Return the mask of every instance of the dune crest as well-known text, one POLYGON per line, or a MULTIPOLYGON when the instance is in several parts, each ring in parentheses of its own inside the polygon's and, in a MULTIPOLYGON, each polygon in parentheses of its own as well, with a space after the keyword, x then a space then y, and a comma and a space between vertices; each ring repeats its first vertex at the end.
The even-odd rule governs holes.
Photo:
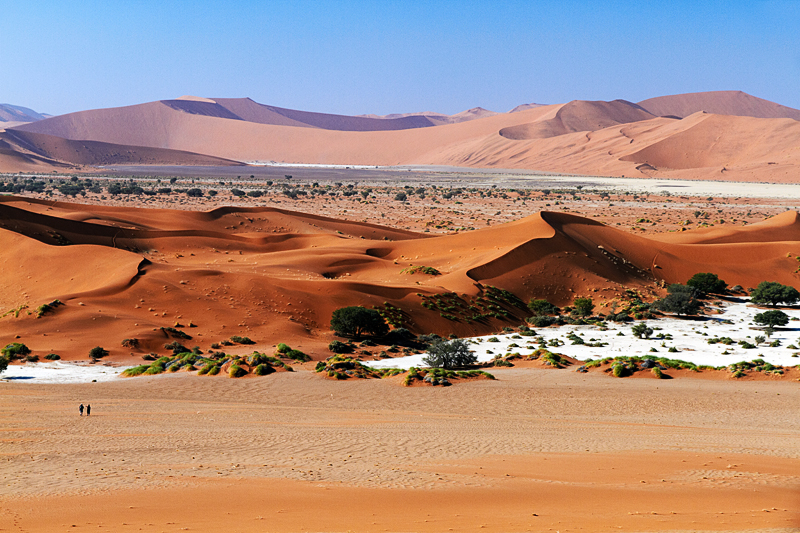
POLYGON ((712 91, 710 92, 690 93, 658 97, 640 101, 638 105, 657 116, 673 116, 679 118, 684 118, 697 112, 704 111, 708 113, 724 115, 747 116, 758 118, 789 118, 800 121, 800 110, 788 107, 750 95, 741 91, 712 91))
POLYGON ((763 223, 713 232, 698 230, 661 238, 636 236, 575 215, 544 212, 507 224, 459 234, 434 236, 276 209, 227 207, 204 212, 139 209, 71 204, 4 197, 0 199, 0 237, 4 243, 0 264, 9 283, 2 302, 5 311, 26 304, 30 310, 58 298, 66 304, 43 319, 28 315, 0 318, 0 335, 21 335, 37 349, 58 350, 68 358, 78 358, 94 345, 112 346, 118 358, 132 350, 119 350, 122 339, 139 338, 139 351, 160 351, 169 338, 162 329, 190 321, 197 327, 188 332, 200 346, 236 335, 250 336, 264 350, 291 337, 316 358, 327 354, 319 349, 330 341, 329 320, 334 309, 348 305, 399 309, 402 326, 416 333, 453 333, 464 336, 493 332, 506 324, 518 325, 528 314, 524 303, 532 298, 546 298, 558 305, 569 304, 575 296, 590 296, 599 304, 632 289, 654 297, 657 281, 683 282, 696 272, 714 271, 729 283, 754 287, 766 271, 777 281, 796 284, 796 261, 786 254, 800 249, 797 213, 788 213, 763 223), (448 294, 459 303, 450 311, 422 305, 448 294), (479 309, 485 299, 494 297, 504 314, 479 309), (412 274, 414 266, 433 267, 440 275, 412 274), (48 333, 81 330, 78 339, 48 333))

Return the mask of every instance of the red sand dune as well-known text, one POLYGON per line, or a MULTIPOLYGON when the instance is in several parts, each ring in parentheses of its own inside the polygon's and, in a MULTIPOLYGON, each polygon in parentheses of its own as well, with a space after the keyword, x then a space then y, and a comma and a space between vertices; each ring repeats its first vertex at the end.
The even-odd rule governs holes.
POLYGON ((638 103, 641 107, 658 116, 672 116, 683 118, 700 111, 716 114, 754 117, 759 118, 789 118, 800 121, 800 110, 788 107, 750 95, 741 91, 712 91, 710 92, 690 93, 658 97, 645 100, 638 103))
POLYGON ((695 272, 714 271, 732 285, 755 286, 768 271, 772 280, 797 285, 796 260, 787 254, 800 252, 800 229, 794 211, 751 227, 691 231, 656 239, 635 236, 582 217, 546 212, 504 225, 456 235, 432 236, 268 208, 227 208, 198 212, 102 207, 4 197, 0 201, 0 274, 7 283, 0 299, 2 312, 27 305, 29 311, 57 298, 66 304, 39 319, 26 311, 0 319, 0 339, 13 340, 17 335, 37 353, 53 351, 71 359, 84 358, 90 347, 102 345, 118 359, 162 349, 171 338, 160 328, 193 322, 189 344, 206 348, 235 334, 251 337, 258 343, 254 348, 270 351, 273 344, 291 339, 316 358, 326 357, 331 312, 348 304, 402 309, 403 325, 416 333, 455 333, 461 336, 487 333, 505 325, 518 325, 528 313, 522 302, 499 302, 510 315, 507 319, 474 316, 467 308, 488 297, 491 285, 510 291, 523 301, 539 296, 564 305, 577 296, 591 296, 598 303, 620 296, 628 287, 655 296, 655 281, 684 282, 695 272), (453 292, 463 305, 458 312, 424 308, 422 297, 453 292), (432 266, 442 273, 438 276, 403 272, 410 266, 432 266), (141 340, 138 350, 123 349, 119 343, 128 337, 141 340))

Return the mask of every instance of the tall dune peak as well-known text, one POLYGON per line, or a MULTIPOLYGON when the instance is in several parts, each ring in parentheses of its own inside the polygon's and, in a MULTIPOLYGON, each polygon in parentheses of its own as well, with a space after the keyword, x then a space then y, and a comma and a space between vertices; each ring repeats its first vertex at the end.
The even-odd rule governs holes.
POLYGON ((644 100, 638 103, 642 107, 657 116, 672 116, 684 118, 699 111, 723 115, 746 116, 758 118, 789 118, 800 121, 800 110, 785 106, 753 96, 742 91, 733 91, 716 91, 688 93, 657 97, 644 100))

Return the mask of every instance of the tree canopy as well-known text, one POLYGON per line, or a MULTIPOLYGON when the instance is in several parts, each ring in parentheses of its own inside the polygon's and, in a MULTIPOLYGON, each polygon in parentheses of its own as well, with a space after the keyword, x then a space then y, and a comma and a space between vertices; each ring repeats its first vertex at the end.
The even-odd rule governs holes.
POLYGON ((461 339, 448 340, 439 340, 432 343, 428 348, 428 355, 423 358, 423 362, 430 367, 447 369, 466 366, 477 362, 477 356, 469 350, 467 342, 461 339))
POLYGON ((775 306, 782 303, 790 306, 800 300, 800 293, 794 287, 783 285, 777 282, 762 281, 751 294, 751 302, 759 304, 765 304, 775 306))
POLYGON ((593 302, 591 298, 584 297, 580 297, 575 299, 573 303, 574 307, 574 313, 579 316, 584 317, 589 316, 593 313, 594 306, 593 302))
POLYGON ((700 295, 711 294, 722 294, 726 292, 727 288, 727 283, 719 278, 716 274, 710 273, 697 273, 690 278, 687 282, 686 285, 697 290, 700 295))
POLYGON ((771 310, 755 315, 754 320, 755 323, 771 328, 778 326, 785 326, 789 321, 789 316, 781 310, 771 310))
POLYGON ((637 337, 641 339, 645 339, 649 338, 653 333, 655 331, 644 323, 640 323, 633 326, 631 332, 637 337))
POLYGON ((539 316, 554 314, 559 311, 558 307, 552 304, 548 301, 544 299, 533 299, 528 303, 528 307, 534 315, 539 316))
POLYGON ((387 334, 389 329, 384 318, 375 310, 367 309, 361 306, 350 306, 335 310, 332 315, 331 322, 331 328, 338 334, 345 336, 356 337, 360 337, 364 335, 383 336, 387 334))
MULTIPOLYGON (((683 287, 690 290, 679 289, 673 290, 664 298, 653 303, 653 307, 664 312, 686 315, 696 315, 700 307, 700 302, 694 297, 694 289, 679 285, 676 287, 683 287)), ((672 289, 675 285, 669 287, 672 289)))

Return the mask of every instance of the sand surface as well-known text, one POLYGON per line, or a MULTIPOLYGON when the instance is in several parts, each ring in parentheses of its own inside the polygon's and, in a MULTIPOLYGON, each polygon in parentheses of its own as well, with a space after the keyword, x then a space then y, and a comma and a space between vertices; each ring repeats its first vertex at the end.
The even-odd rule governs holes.
POLYGON ((694 380, 618 380, 604 375, 530 369, 495 369, 498 380, 472 382, 449 388, 405 388, 393 379, 337 382, 306 372, 275 374, 268 380, 205 379, 183 374, 78 385, 0 384, 3 479, 1 493, 0 528, 13 531, 110 530, 175 531, 480 531, 795 531, 800 525, 800 428, 794 409, 800 399, 800 390, 795 382, 737 382, 694 380), (92 417, 78 417, 77 404, 92 403, 92 417))
POLYGON ((119 108, 90 110, 54 117, 9 129, 0 135, 0 170, 49 172, 62 164, 85 165, 87 169, 109 164, 160 164, 194 164, 206 157, 206 164, 226 165, 233 161, 273 161, 291 164, 368 165, 451 165, 478 168, 510 168, 589 175, 758 182, 797 183, 800 158, 796 149, 800 135, 799 111, 736 92, 714 92, 658 98, 637 105, 620 99, 609 102, 580 101, 529 108, 511 113, 490 113, 477 108, 443 121, 415 113, 394 118, 350 117, 285 109, 259 104, 249 99, 191 99, 165 100, 119 108))
MULTIPOLYGON (((697 272, 715 272, 732 286, 753 287, 765 279, 796 284, 800 249, 798 213, 770 207, 779 214, 764 221, 765 212, 748 205, 703 199, 703 212, 689 197, 674 207, 663 197, 651 200, 653 215, 663 213, 674 222, 687 215, 694 230, 654 233, 664 225, 660 218, 644 219, 643 198, 620 195, 627 205, 610 209, 611 199, 583 198, 565 191, 525 195, 509 191, 462 191, 441 208, 445 194, 430 188, 422 206, 395 201, 390 190, 367 192, 367 200, 353 188, 351 197, 322 195, 293 205, 306 205, 312 213, 281 209, 275 201, 267 206, 227 206, 204 211, 131 208, 127 197, 116 206, 76 204, 12 197, 0 197, 0 269, 7 286, 0 298, 0 339, 25 343, 40 358, 51 352, 69 360, 85 360, 91 347, 104 346, 113 361, 132 366, 146 353, 165 353, 165 344, 178 339, 188 348, 211 349, 233 336, 249 336, 256 344, 226 348, 229 353, 273 352, 276 344, 287 342, 318 360, 330 355, 327 346, 334 338, 329 326, 332 311, 347 304, 397 310, 396 324, 417 334, 432 333, 465 337, 494 333, 506 326, 516 327, 530 314, 524 302, 545 297, 557 305, 568 305, 576 296, 591 296, 599 311, 636 293, 649 300, 664 294, 663 284, 684 282, 697 272), (590 217, 536 209, 536 204, 560 209, 562 200, 597 211, 590 217), (495 301, 505 315, 489 308, 492 286, 512 292, 519 300, 495 301), (758 223, 741 226, 715 218, 727 217, 734 209, 758 223), (374 222, 395 220, 415 231, 368 222, 358 214, 371 212, 374 222), (633 229, 617 227, 622 213, 635 218, 633 229), (444 296, 457 298, 456 308, 431 302, 444 296), (322 207, 354 219, 319 217, 322 207), (411 271, 419 265, 437 269, 439 276, 411 271), (63 304, 39 315, 39 307, 57 300, 63 304), (505 211, 487 212, 487 205, 505 207, 505 211), (609 217, 609 225, 599 222, 601 212, 609 217), (458 226, 454 214, 471 227, 458 226)), ((373 356, 384 347, 366 351, 373 356)), ((340 185, 333 192, 350 190, 340 185)))

